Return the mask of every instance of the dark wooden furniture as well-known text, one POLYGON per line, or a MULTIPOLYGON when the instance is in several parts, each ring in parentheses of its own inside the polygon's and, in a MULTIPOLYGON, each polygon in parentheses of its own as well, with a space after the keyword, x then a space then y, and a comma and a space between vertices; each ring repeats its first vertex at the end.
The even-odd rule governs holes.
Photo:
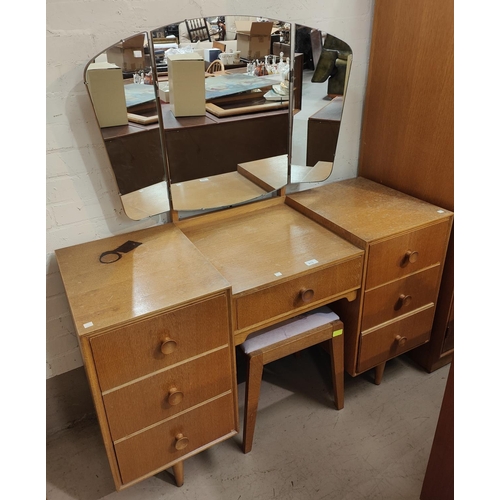
POLYGON ((119 192, 122 196, 166 180, 159 128, 157 123, 149 125, 136 124, 129 122, 129 124, 101 129, 107 153, 113 168, 119 192))
MULTIPOLYGON (((377 0, 375 4, 369 72, 365 102, 358 174, 418 198, 452 211, 454 206, 454 102, 453 97, 454 5, 453 0, 408 2, 395 2, 391 0, 377 0)), ((450 243, 430 342, 421 348, 412 352, 412 357, 426 369, 432 371, 450 362, 453 352, 453 237, 450 243)))
POLYGON ((452 360, 438 421, 428 463, 420 496, 421 500, 454 500, 454 362, 452 360))
POLYGON ((275 110, 228 117, 218 117, 206 112, 206 116, 176 118, 170 110, 170 105, 162 102, 162 110, 166 149, 168 158, 171 182, 176 183, 236 171, 238 163, 287 154, 288 150, 288 109, 275 110))
MULTIPOLYGON (((186 117, 176 118, 171 111, 169 104, 162 103, 162 115, 165 134, 165 141, 172 183, 176 183, 236 171, 238 163, 287 154, 288 150, 288 129, 289 117, 287 109, 273 110, 230 117, 217 117, 207 112, 204 116, 186 117)), ((147 125, 130 123, 126 125, 101 129, 108 155, 112 164, 120 194, 124 195, 166 180, 166 176, 162 153, 158 122, 147 125)))
POLYGON ((343 105, 343 97, 335 97, 331 102, 309 117, 308 122, 307 143, 306 166, 314 166, 319 161, 333 162, 337 145, 343 105))

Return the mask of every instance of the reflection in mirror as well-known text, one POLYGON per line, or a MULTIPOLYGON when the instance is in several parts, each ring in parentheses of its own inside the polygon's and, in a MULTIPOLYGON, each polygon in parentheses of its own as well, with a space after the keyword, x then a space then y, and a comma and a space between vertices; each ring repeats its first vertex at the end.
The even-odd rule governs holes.
POLYGON ((133 220, 138 220, 170 210, 158 117, 154 87, 152 78, 153 74, 147 33, 141 33, 124 40, 110 47, 91 60, 85 69, 85 82, 92 102, 126 215, 133 220))
POLYGON ((293 125, 291 163, 291 183, 325 181, 332 172, 340 128, 344 97, 346 91, 352 57, 352 51, 346 43, 328 33, 302 25, 295 25, 295 41, 296 57, 301 57, 303 61, 302 81, 295 84, 302 87, 302 107, 294 114, 293 125))
POLYGON ((212 18, 187 20, 152 30, 151 37, 153 44, 170 185, 173 209, 178 212, 211 209, 238 204, 266 196, 284 187, 287 182, 290 120, 289 115, 290 88, 289 83, 290 57, 272 49, 276 42, 281 46, 289 37, 290 25, 278 20, 253 17, 218 16, 212 18), (280 176, 272 175, 278 163, 280 176))
POLYGON ((120 41, 92 59, 85 69, 85 79, 126 214, 135 220, 170 211, 174 219, 202 210, 217 209, 283 193, 288 183, 325 181, 332 172, 352 54, 350 47, 334 36, 312 28, 271 19, 243 16, 218 16, 211 18, 192 19, 161 26, 148 33, 141 33, 120 41), (290 46, 296 47, 292 60, 290 46))

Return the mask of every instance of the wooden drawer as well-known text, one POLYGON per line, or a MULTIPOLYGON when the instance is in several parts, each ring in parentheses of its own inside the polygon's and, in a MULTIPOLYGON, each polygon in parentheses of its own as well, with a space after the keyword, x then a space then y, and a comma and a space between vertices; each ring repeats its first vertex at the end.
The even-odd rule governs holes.
POLYGON ((426 270, 406 277, 383 286, 372 289, 365 293, 365 299, 363 308, 362 331, 367 330, 387 321, 391 320, 427 305, 435 302, 437 297, 441 266, 436 266, 426 270))
POLYGON ((217 440, 235 433, 233 398, 232 394, 227 394, 192 410, 171 419, 144 432, 135 435, 115 444, 115 448, 118 465, 123 483, 126 484, 139 478, 156 473, 185 456, 193 453, 217 440), (180 433, 189 440, 186 446, 180 450, 176 449, 176 438, 180 433))
POLYGON ((93 355, 101 389, 105 391, 205 352, 226 344, 229 340, 229 315, 226 295, 219 295, 212 298, 170 311, 158 316, 128 325, 90 339, 93 355), (168 345, 164 344, 167 339, 171 339, 168 345))
POLYGON ((371 245, 369 251, 366 284, 366 290, 397 279, 434 265, 441 264, 445 256, 449 229, 449 220, 445 222, 433 225, 420 230, 408 233, 395 238, 371 245))
POLYGON ((342 292, 359 288, 361 284, 362 256, 355 258, 328 268, 319 270, 289 281, 278 284, 241 297, 236 299, 236 314, 237 330, 241 330, 260 323, 292 313, 310 309, 342 292), (313 291, 312 297, 303 298, 302 291, 313 291))
POLYGON ((364 332, 361 337, 358 361, 358 374, 369 369, 420 345, 429 340, 431 332, 435 308, 434 306, 429 306, 409 315, 378 328, 364 332), (406 340, 404 343, 398 339, 403 336, 406 340))
POLYGON ((225 347, 221 349, 191 361, 179 365, 155 375, 110 392, 104 395, 103 399, 113 441, 119 439, 214 397, 231 389, 231 366, 229 348, 225 347))

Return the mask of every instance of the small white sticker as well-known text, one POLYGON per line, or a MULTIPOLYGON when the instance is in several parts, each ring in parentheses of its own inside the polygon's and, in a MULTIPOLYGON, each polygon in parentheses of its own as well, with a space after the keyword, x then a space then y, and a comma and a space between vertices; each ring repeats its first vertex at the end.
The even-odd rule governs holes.
POLYGON ((281 272, 277 272, 273 274, 276 276, 282 276, 282 273, 281 272))
POLYGON ((304 263, 308 266, 315 264, 319 263, 318 262, 316 259, 312 259, 312 260, 307 261, 304 263))
POLYGON ((86 323, 82 326, 84 326, 84 328, 88 328, 93 326, 93 322, 90 322, 86 323))
POLYGON ((201 182, 205 182, 209 181, 209 178, 202 178, 198 180, 201 182))
POLYGON ((438 210, 437 213, 444 213, 444 210, 438 210))

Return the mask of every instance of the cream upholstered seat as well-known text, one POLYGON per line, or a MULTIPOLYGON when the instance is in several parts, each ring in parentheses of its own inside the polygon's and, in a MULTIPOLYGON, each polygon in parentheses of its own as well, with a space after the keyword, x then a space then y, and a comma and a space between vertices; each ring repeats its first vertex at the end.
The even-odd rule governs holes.
POLYGON ((344 359, 343 324, 338 315, 328 307, 324 306, 250 335, 241 346, 248 359, 246 386, 244 418, 243 452, 248 453, 252 447, 263 369, 266 364, 322 342, 328 341, 328 345, 331 361, 334 400, 338 411, 344 407, 344 359))

